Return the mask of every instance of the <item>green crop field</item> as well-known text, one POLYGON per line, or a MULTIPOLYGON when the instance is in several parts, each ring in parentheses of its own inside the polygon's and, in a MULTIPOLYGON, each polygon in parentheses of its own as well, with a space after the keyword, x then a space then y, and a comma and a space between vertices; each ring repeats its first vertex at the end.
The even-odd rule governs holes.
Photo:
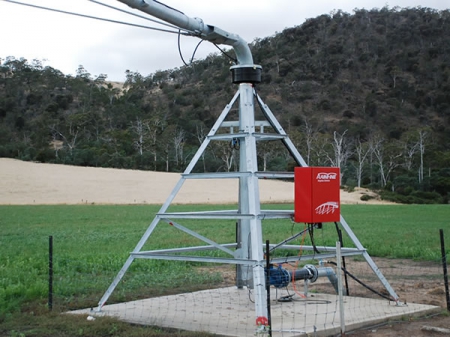
MULTIPOLYGON (((46 304, 48 289, 48 256, 49 236, 53 236, 54 258, 54 294, 58 297, 55 302, 63 309, 95 306, 98 301, 146 230, 160 206, 128 205, 80 205, 74 206, 58 205, 54 206, 0 206, 0 321, 30 304, 46 304)), ((450 233, 450 205, 342 205, 342 214, 353 231, 372 256, 395 258, 411 258, 417 260, 436 260, 440 258, 439 229, 443 229, 448 238, 450 233)), ((192 284, 201 289, 203 285, 219 282, 222 277, 217 273, 199 273, 193 268, 201 263, 193 263, 153 260, 137 260, 130 268, 124 280, 125 287, 114 292, 111 300, 118 301, 173 292, 192 290, 192 284)), ((181 224, 219 243, 235 242, 235 220, 180 220, 181 224)), ((161 248, 200 245, 198 240, 161 221, 144 248, 161 248)), ((304 229, 305 225, 293 223, 288 220, 263 220, 263 239, 275 244, 304 229)), ((315 231, 315 244, 319 247, 323 245, 334 246, 337 240, 335 224, 326 223, 322 229, 315 231)), ((235 206, 180 206, 171 206, 171 211, 234 209, 235 206)), ((293 205, 264 205, 264 209, 292 209, 293 205)), ((291 244, 310 243, 309 236, 297 239, 291 244)), ((213 256, 221 252, 209 251, 201 254, 213 256)), ((344 245, 350 246, 350 239, 344 235, 344 245)))

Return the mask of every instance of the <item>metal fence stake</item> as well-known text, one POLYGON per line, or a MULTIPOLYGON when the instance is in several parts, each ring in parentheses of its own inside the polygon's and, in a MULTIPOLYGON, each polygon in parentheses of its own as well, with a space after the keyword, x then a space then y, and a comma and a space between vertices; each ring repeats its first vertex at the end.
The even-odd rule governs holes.
POLYGON ((447 268, 446 253, 444 240, 444 236, 443 229, 440 229, 440 241, 441 245, 442 263, 443 268, 444 280, 446 298, 447 310, 450 311, 450 299, 449 292, 448 275, 447 268))

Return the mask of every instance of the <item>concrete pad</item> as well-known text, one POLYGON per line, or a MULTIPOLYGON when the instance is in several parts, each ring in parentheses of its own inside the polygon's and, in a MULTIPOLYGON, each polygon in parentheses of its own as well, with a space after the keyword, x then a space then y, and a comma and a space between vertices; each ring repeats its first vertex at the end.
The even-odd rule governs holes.
MULTIPOLYGON (((75 314, 87 314, 95 317, 102 316, 111 316, 130 323, 146 325, 152 325, 194 331, 201 331, 224 336, 254 336, 257 328, 255 324, 255 305, 252 298, 252 290, 227 287, 182 294, 152 298, 117 304, 105 305, 100 312, 85 309, 69 312, 75 314)), ((309 294, 305 299, 303 294, 298 294, 293 290, 283 290, 271 288, 271 306, 272 336, 299 336, 306 335, 327 336, 341 333, 338 296, 327 294, 309 294), (282 301, 292 297, 292 301, 282 301)), ((345 332, 402 317, 417 316, 432 312, 440 312, 440 307, 418 304, 408 304, 400 306, 386 300, 355 297, 344 297, 345 332)))

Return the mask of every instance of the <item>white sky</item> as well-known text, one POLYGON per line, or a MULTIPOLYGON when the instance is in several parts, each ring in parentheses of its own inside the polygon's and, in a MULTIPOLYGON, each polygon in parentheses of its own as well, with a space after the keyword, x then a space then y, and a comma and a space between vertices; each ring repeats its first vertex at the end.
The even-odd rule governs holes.
MULTIPOLYGON (((65 74, 75 75, 78 66, 82 65, 93 76, 106 73, 110 81, 125 81, 125 70, 136 71, 145 76, 158 70, 172 69, 183 65, 178 52, 177 35, 158 32, 37 9, 19 5, 0 0, 0 59, 10 56, 18 58, 24 57, 30 62, 34 59, 45 60, 44 64, 60 70, 65 74)), ((285 28, 301 25, 307 18, 312 18, 339 9, 352 15, 355 8, 362 9, 383 8, 386 4, 390 8, 397 6, 402 8, 419 6, 442 10, 450 8, 450 0, 392 0, 388 2, 384 0, 311 0, 159 0, 164 3, 183 12, 190 17, 199 17, 206 23, 238 35, 250 42, 257 38, 263 38, 281 31, 285 28)), ((151 26, 156 26, 151 22, 141 19, 98 5, 87 0, 16 0, 22 2, 116 20, 136 23, 151 26)), ((181 46, 185 60, 189 60, 199 40, 191 37, 181 37, 181 46)), ((211 44, 203 41, 195 55, 199 59, 219 51, 211 44)), ((146 16, 146 14, 132 9, 115 0, 101 0, 104 3, 146 16)))

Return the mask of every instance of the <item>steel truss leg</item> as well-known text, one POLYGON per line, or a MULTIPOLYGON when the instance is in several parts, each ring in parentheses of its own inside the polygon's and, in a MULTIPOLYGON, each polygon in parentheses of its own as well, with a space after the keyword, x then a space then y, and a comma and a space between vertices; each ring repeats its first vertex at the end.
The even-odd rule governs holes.
MULTIPOLYGON (((340 222, 342 226, 357 248, 364 251, 363 256, 373 271, 377 276, 383 285, 398 305, 400 305, 399 298, 398 296, 377 266, 373 260, 362 245, 345 220, 341 214, 340 218, 340 222)), ((269 108, 256 93, 257 100, 265 116, 275 131, 286 137, 283 141, 288 150, 300 166, 306 167, 308 165, 306 163, 275 117, 269 108)))
MULTIPOLYGON (((230 103, 226 106, 196 153, 188 166, 183 173, 185 175, 190 173, 198 161, 208 145, 210 141, 210 137, 215 134, 226 117, 234 103, 240 95, 238 91, 234 96, 230 103)), ((101 311, 101 309, 107 301, 114 290, 123 277, 134 260, 134 258, 131 253, 130 255, 113 281, 105 293, 99 301, 97 311, 101 311)), ((160 218, 156 216, 134 249, 132 253, 136 253, 140 251, 144 245, 159 222, 160 218)), ((186 179, 182 176, 157 214, 162 214, 166 212, 171 203, 181 188, 186 179)))
POLYGON ((358 249, 364 250, 363 256, 373 271, 377 276, 383 285, 397 304, 400 305, 399 298, 398 296, 377 266, 370 256, 364 248, 345 220, 341 214, 340 218, 340 222, 342 226, 346 232, 358 249))

